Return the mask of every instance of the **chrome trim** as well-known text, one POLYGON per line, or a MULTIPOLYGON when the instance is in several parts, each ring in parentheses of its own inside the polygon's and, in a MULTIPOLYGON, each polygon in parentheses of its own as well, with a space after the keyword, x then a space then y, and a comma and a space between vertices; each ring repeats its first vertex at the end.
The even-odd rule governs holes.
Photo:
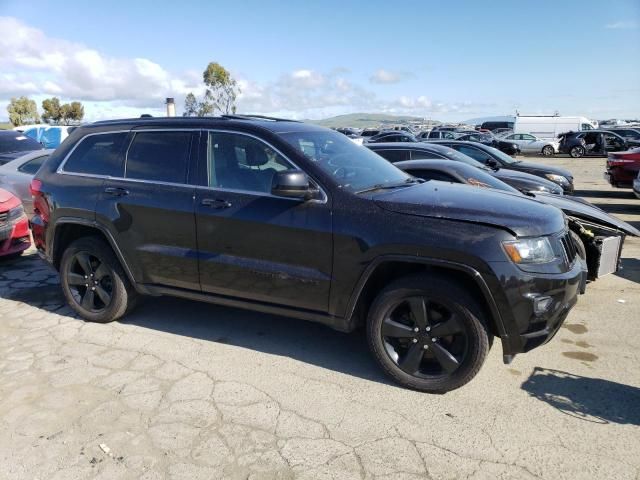
POLYGON ((61 163, 57 168, 56 173, 61 174, 71 174, 83 176, 95 176, 98 178, 107 178, 107 176, 101 175, 84 174, 80 172, 65 172, 64 167, 67 162, 69 158, 80 144, 85 141, 85 139, 92 136, 103 135, 118 133, 128 133, 132 130, 111 130, 113 131, 98 132, 90 133, 82 137, 73 147, 65 157, 61 163))
MULTIPOLYGON (((212 132, 243 135, 254 139, 266 145, 275 151, 298 170, 308 174, 287 156, 270 143, 255 135, 248 133, 235 130, 200 128, 146 128, 136 129, 134 128, 127 130, 116 130, 101 132, 90 133, 84 136, 70 151, 65 157, 55 172, 59 174, 91 178, 116 180, 129 182, 193 188, 244 194, 290 200, 293 201, 300 201, 299 199, 276 196, 266 192, 260 192, 251 190, 233 189, 178 183, 127 178, 125 177, 116 177, 105 175, 66 171, 63 168, 69 158, 80 144, 87 138, 91 136, 119 133, 132 133, 156 131, 187 131, 212 132)), ((322 199, 314 199, 308 200, 308 202, 324 204, 328 203, 328 196, 321 184, 314 177, 308 176, 317 186, 322 195, 322 199)), ((133 141, 131 141, 127 147, 124 158, 124 173, 126 176, 126 166, 129 150, 133 141)))

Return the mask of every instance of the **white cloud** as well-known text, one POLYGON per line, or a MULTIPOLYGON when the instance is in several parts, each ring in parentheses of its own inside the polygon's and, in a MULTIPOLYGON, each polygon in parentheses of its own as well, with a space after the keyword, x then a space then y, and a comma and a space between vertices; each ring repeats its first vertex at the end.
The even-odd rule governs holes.
POLYGON ((407 78, 411 76, 411 74, 404 72, 395 72, 383 69, 378 69, 369 79, 371 83, 378 84, 393 84, 398 83, 407 78))
POLYGON ((604 25, 606 29, 635 29, 639 26, 638 22, 634 21, 617 21, 619 22, 615 22, 604 25))

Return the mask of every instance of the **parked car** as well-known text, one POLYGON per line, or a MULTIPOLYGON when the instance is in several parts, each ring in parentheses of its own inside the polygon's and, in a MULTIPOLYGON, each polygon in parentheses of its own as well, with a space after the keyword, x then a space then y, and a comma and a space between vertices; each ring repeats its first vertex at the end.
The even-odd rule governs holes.
POLYGON ((497 128, 492 131, 483 129, 480 129, 480 131, 491 132, 495 135, 498 136, 505 135, 510 133, 514 133, 512 128, 497 128))
POLYGON ((28 221, 19 198, 12 193, 0 188, 0 258, 14 257, 19 255, 31 245, 28 221))
POLYGON ((544 192, 562 195, 564 190, 557 184, 543 178, 523 172, 496 167, 491 168, 456 150, 439 144, 419 142, 417 143, 379 143, 367 144, 367 147, 387 160, 394 163, 412 160, 450 160, 463 163, 481 169, 505 183, 518 190, 532 192, 544 192))
POLYGON ((43 149, 42 145, 36 141, 24 135, 22 132, 10 130, 0 130, 0 166, 28 152, 43 149))
POLYGON ((44 161, 53 151, 52 148, 47 150, 39 150, 27 153, 1 166, 0 167, 0 187, 11 192, 20 199, 27 215, 32 215, 33 211, 32 198, 30 190, 30 183, 36 173, 44 161))
POLYGON ((622 152, 613 152, 608 154, 606 165, 606 170, 604 177, 612 186, 627 188, 631 186, 640 169, 640 148, 635 148, 631 150, 622 152))
POLYGON ((420 137, 420 140, 435 139, 455 139, 459 136, 455 132, 447 130, 432 130, 428 132, 423 132, 420 137))
POLYGON ((573 181, 573 175, 568 170, 558 167, 544 165, 515 159, 495 148, 476 142, 452 141, 435 141, 434 143, 441 144, 450 147, 492 168, 498 167, 502 169, 519 171, 531 174, 551 181, 559 185, 563 190, 565 194, 572 194, 574 190, 573 181))
POLYGON ((636 128, 624 128, 616 126, 611 128, 606 128, 606 131, 612 132, 620 136, 626 140, 636 141, 640 141, 640 129, 636 128))
POLYGON ((229 115, 218 118, 145 118, 100 122, 78 128, 44 163, 31 183, 35 213, 31 221, 35 244, 44 258, 60 271, 62 289, 69 305, 86 321, 107 322, 121 318, 130 309, 137 294, 172 295, 321 322, 344 332, 365 324, 369 346, 380 367, 399 384, 422 391, 445 392, 468 383, 481 368, 494 335, 501 338, 505 362, 552 339, 586 286, 585 263, 578 255, 560 210, 521 196, 454 184, 425 182, 408 175, 379 156, 332 130, 295 121, 229 115))
POLYGON ((381 131, 380 129, 369 128, 365 128, 360 134, 360 136, 365 137, 371 137, 375 135, 377 135, 382 132, 381 131))
POLYGON ((639 171, 637 176, 633 183, 633 191, 636 196, 636 197, 640 198, 640 171, 639 171))
POLYGON ((498 138, 518 145, 522 154, 541 154, 544 156, 551 156, 559 152, 559 141, 555 140, 544 140, 530 134, 522 133, 508 133, 498 138))
POLYGON ((559 149, 561 153, 569 154, 572 158, 578 158, 586 156, 606 156, 610 152, 625 151, 631 148, 640 147, 640 141, 626 140, 615 133, 605 130, 592 130, 584 132, 567 132, 559 135, 560 143, 559 149))
POLYGON ((366 141, 367 143, 386 142, 418 142, 414 135, 403 131, 394 131, 390 132, 383 132, 375 136, 369 137, 366 141))
POLYGON ((509 155, 516 155, 520 153, 520 149, 518 144, 498 138, 490 134, 474 133, 458 136, 457 140, 463 141, 476 142, 493 147, 509 155))

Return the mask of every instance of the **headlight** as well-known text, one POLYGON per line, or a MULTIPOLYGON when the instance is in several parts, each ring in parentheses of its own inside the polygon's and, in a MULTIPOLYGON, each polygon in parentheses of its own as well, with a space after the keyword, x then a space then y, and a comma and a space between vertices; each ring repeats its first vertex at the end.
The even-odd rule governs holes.
POLYGON ((517 264, 532 264, 549 263, 555 259, 555 255, 551 245, 547 237, 534 238, 503 242, 504 250, 512 261, 517 264))
POLYGON ((563 175, 551 174, 545 174, 545 177, 550 180, 556 183, 563 185, 569 185, 569 182, 566 177, 562 176, 563 175))
POLYGON ((24 209, 22 205, 13 208, 9 210, 8 215, 8 220, 14 220, 19 218, 24 215, 24 209))

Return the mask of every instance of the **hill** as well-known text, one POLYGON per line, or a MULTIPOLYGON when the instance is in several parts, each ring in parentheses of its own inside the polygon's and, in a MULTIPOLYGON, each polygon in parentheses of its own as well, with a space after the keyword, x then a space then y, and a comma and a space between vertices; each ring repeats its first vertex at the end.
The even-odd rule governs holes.
POLYGON ((389 124, 389 125, 405 123, 410 121, 417 122, 421 122, 425 120, 421 117, 405 116, 400 116, 385 114, 355 113, 336 116, 320 120, 305 120, 305 122, 316 124, 321 126, 338 128, 339 127, 353 127, 358 128, 377 127, 381 124, 389 124))

